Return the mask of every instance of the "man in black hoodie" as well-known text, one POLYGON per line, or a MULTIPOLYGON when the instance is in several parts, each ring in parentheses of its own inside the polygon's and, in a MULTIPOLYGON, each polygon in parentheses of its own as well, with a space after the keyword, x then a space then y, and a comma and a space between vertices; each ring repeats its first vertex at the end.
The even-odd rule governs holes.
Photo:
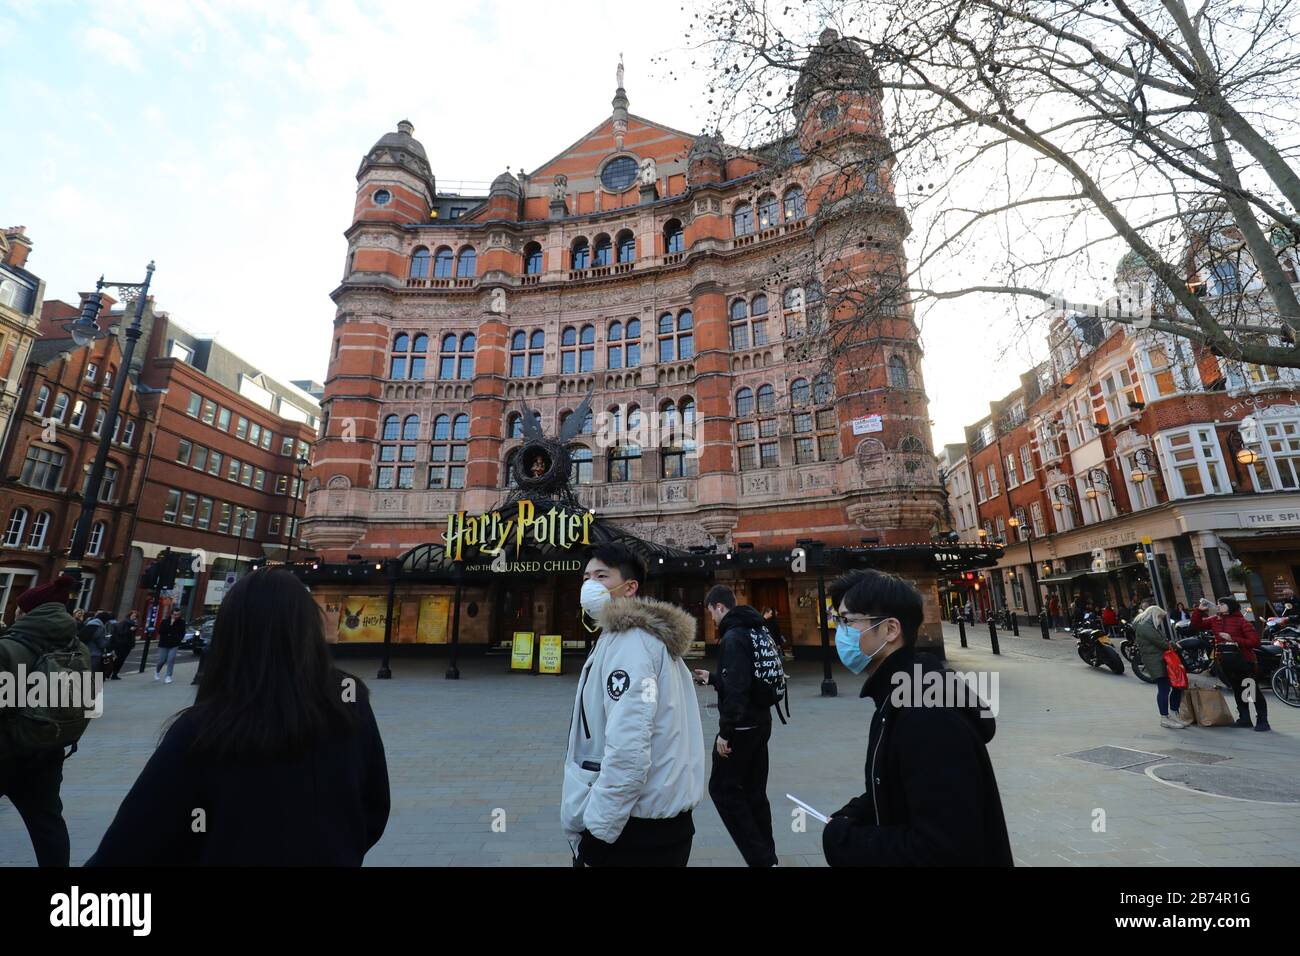
POLYGON ((772 727, 771 708, 751 700, 754 678, 752 629, 766 633, 764 618, 752 607, 737 604, 733 591, 719 584, 706 595, 706 605, 719 631, 718 670, 713 674, 697 669, 696 680, 718 689, 719 731, 715 742, 709 792, 721 819, 749 866, 773 866, 777 864, 769 802, 767 798, 768 746, 772 727))
POLYGON ((866 792, 835 813, 823 832, 823 850, 830 866, 952 865, 1011 866, 1013 861, 997 784, 985 744, 994 737, 994 719, 981 700, 965 707, 950 684, 941 704, 926 699, 911 685, 929 673, 942 678, 945 669, 933 656, 913 650, 923 615, 921 594, 897 577, 872 570, 848 573, 829 588, 837 611, 836 643, 842 662, 855 673, 868 672, 860 697, 871 696, 875 702, 866 757, 866 792))

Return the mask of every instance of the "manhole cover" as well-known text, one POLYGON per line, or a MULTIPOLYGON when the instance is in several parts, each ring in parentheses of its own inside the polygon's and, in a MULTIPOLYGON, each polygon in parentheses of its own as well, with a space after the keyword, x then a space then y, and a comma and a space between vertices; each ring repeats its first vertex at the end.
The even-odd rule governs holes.
POLYGON ((1162 754, 1145 752, 1132 749, 1108 745, 1102 747, 1059 755, 1115 769, 1122 769, 1140 764, 1168 759, 1162 754))
POLYGON ((1195 792, 1240 800, 1267 803, 1300 805, 1300 781, 1263 771, 1249 769, 1238 766, 1231 768, 1216 765, 1166 764, 1147 768, 1146 774, 1159 782, 1195 792))
POLYGON ((1207 765, 1216 764, 1233 758, 1210 753, 1187 750, 1179 748, 1172 748, 1162 751, 1166 756, 1187 762, 1207 765))

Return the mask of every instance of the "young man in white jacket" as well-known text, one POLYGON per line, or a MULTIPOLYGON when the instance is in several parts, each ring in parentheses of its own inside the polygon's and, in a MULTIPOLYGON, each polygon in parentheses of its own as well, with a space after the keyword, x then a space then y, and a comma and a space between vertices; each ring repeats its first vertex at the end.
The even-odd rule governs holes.
POLYGON ((561 820, 577 863, 589 866, 684 866, 688 862, 694 830, 692 811, 704 796, 705 768, 703 732, 693 678, 681 656, 695 637, 696 622, 688 613, 671 604, 638 596, 646 572, 642 561, 622 545, 611 544, 594 547, 584 575, 582 607, 603 630, 580 675, 565 760, 561 820))

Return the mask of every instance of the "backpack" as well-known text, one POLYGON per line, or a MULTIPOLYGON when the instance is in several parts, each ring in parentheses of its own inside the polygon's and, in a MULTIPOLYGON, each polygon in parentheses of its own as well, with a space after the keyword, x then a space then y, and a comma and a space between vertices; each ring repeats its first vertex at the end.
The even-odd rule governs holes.
MULTIPOLYGON (((87 728, 90 718, 86 716, 87 701, 80 706, 68 707, 18 707, 3 723, 5 732, 0 741, 0 748, 10 755, 21 756, 45 750, 75 745, 87 728)), ((2 639, 17 642, 37 657, 27 669, 28 676, 39 673, 44 675, 46 689, 68 685, 71 679, 82 685, 82 674, 89 671, 80 646, 76 640, 61 650, 43 652, 37 644, 25 636, 9 633, 2 639)))
POLYGON ((753 679, 751 693, 753 701, 763 706, 775 706, 778 717, 784 725, 790 713, 788 686, 780 652, 766 627, 749 629, 752 657, 753 679), (781 701, 785 702, 785 715, 781 711, 781 701))

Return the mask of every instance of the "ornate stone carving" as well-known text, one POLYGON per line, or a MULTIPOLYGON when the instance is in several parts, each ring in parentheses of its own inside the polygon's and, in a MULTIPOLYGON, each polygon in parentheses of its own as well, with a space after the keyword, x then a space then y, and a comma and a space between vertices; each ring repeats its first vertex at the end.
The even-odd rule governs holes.
POLYGON ((391 493, 378 495, 375 501, 376 511, 383 512, 400 512, 405 511, 405 496, 400 494, 391 493))
POLYGON ((657 177, 655 160, 651 157, 647 157, 640 162, 640 183, 643 185, 654 185, 657 177))
POLYGON ((566 174, 556 174, 553 180, 551 192, 551 197, 553 201, 564 201, 567 190, 568 180, 566 174))

